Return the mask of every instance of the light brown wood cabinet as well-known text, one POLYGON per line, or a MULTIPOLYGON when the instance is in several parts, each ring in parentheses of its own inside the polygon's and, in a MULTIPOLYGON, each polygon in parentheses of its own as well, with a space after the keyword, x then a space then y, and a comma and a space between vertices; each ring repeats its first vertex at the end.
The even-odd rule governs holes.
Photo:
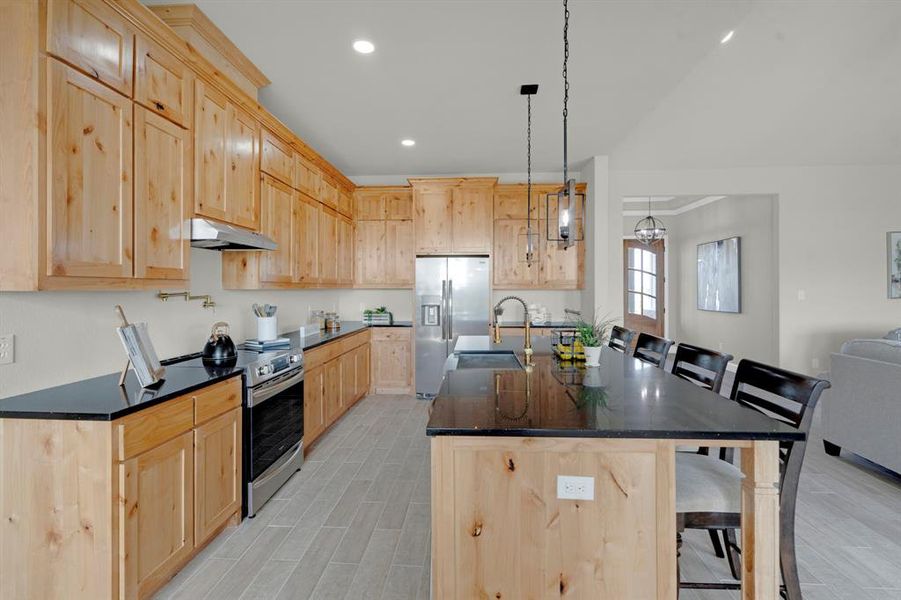
POLYGON ((385 222, 385 285, 397 288, 413 288, 415 273, 414 230, 413 222, 408 220, 400 221, 389 220, 385 222))
POLYGON ((259 124, 253 117, 236 106, 227 96, 198 80, 195 91, 195 212, 201 215, 257 230, 260 218, 259 137, 259 124))
POLYGON ((412 187, 378 186, 357 188, 354 193, 354 216, 357 221, 382 220, 413 220, 413 206, 412 187))
POLYGON ((337 283, 343 287, 352 287, 354 280, 354 225, 352 220, 344 216, 339 216, 337 224, 337 260, 338 270, 337 283))
POLYGON ((412 337, 413 329, 408 327, 373 327, 372 331, 371 362, 372 391, 377 394, 405 394, 412 393, 414 389, 413 376, 413 356, 412 337))
POLYGON ((360 287, 378 287, 384 282, 385 272, 386 221, 358 221, 356 227, 356 256, 355 283, 360 287))
POLYGON ((0 472, 34 485, 21 486, 20 493, 3 495, 3 514, 16 515, 16 523, 5 524, 0 544, 4 559, 0 598, 141 599, 150 597, 227 524, 241 519, 241 378, 237 376, 112 421, 0 419, 0 472))
POLYGON ((48 275, 74 277, 96 277, 129 278, 133 277, 133 107, 131 101, 98 82, 49 57, 45 62, 48 71, 47 106, 48 198, 47 231, 48 275))
POLYGON ((261 139, 261 171, 268 174, 289 186, 294 185, 295 177, 295 159, 290 144, 278 138, 274 133, 263 127, 261 139))
POLYGON ((320 205, 319 218, 319 283, 329 285, 338 285, 338 213, 324 205, 320 205))
POLYGON ((336 184, 330 177, 324 176, 320 181, 319 201, 328 207, 334 210, 338 211, 338 190, 336 184))
POLYGON ((190 219, 192 212, 191 192, 193 179, 191 133, 144 107, 136 106, 134 129, 134 274, 136 278, 185 280, 189 278, 190 244, 190 219))
POLYGON ((294 157, 295 164, 294 169, 295 177, 294 188, 314 199, 318 200, 320 192, 321 180, 321 172, 313 163, 305 157, 295 152, 294 157))
POLYGON ((338 193, 338 204, 337 211, 348 218, 354 217, 354 199, 352 193, 343 188, 339 188, 338 193))
POLYGON ((296 206, 296 222, 295 253, 294 257, 296 281, 302 284, 316 284, 319 280, 319 220, 320 206, 319 202, 307 196, 303 193, 299 193, 296 206))
POLYGON ((277 245, 276 250, 260 252, 260 280, 264 282, 293 282, 295 277, 294 271, 295 263, 294 259, 296 219, 295 218, 296 204, 295 200, 296 194, 292 188, 270 176, 263 174, 261 186, 261 232, 274 240, 277 245))
POLYGON ((412 192, 410 188, 381 187, 357 188, 355 195, 356 235, 355 239, 356 255, 355 283, 357 287, 372 288, 407 288, 413 285, 415 266, 414 231, 412 216, 412 192))
POLYGON ((47 15, 46 40, 47 52, 69 63, 110 87, 129 97, 132 93, 132 86, 135 30, 127 19, 102 0, 49 0, 46 4, 47 15))
POLYGON ((368 393, 370 385, 369 378, 370 334, 369 330, 364 330, 317 347, 305 353, 304 410, 304 446, 306 452, 323 432, 343 415, 347 410, 368 393))
MULTIPOLYGON (((499 219, 494 221, 494 236, 493 241, 492 264, 493 287, 497 289, 529 289, 537 286, 539 279, 540 257, 541 255, 539 237, 533 237, 534 245, 534 259, 531 265, 525 262, 528 222, 524 219, 499 219)), ((538 234, 539 224, 536 219, 532 224, 533 235, 538 234)))
POLYGON ((185 128, 191 128, 193 119, 194 74, 184 63, 146 36, 137 35, 135 45, 135 53, 136 57, 135 70, 134 98, 136 102, 185 128))
POLYGON ((442 179, 410 179, 413 189, 415 236, 415 254, 489 254, 492 248, 493 189, 497 178, 446 178, 442 179))

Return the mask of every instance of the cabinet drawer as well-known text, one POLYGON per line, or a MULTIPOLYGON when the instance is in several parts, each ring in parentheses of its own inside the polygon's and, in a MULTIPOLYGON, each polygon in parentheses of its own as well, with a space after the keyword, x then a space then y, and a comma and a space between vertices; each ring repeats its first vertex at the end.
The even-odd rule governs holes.
POLYGON ((46 46, 47 52, 62 59, 127 96, 132 96, 132 87, 134 44, 134 30, 125 18, 101 0, 50 0, 47 4, 47 35, 46 46))
POLYGON ((145 451, 159 446, 166 441, 192 429, 194 421, 193 404, 193 397, 188 396, 165 402, 158 406, 129 415, 115 422, 115 432, 118 442, 118 453, 117 460, 124 461, 145 451))
POLYGON ((407 341, 411 340, 412 328, 401 328, 375 327, 372 330, 372 341, 407 341))
POLYGON ((370 338, 368 330, 364 330, 328 343, 304 353, 305 369, 310 369, 324 364, 359 346, 368 342, 370 338))
POLYGON ((199 424, 238 406, 242 405, 242 389, 240 377, 235 377, 226 381, 218 383, 193 393, 194 407, 194 423, 199 424))

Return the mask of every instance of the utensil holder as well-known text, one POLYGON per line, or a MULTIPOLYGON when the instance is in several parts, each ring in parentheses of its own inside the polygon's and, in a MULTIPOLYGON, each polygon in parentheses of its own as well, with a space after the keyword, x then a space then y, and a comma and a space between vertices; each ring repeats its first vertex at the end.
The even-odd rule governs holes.
POLYGON ((258 332, 257 339, 262 342, 275 340, 278 336, 277 331, 277 319, 274 315, 270 317, 257 317, 258 332))

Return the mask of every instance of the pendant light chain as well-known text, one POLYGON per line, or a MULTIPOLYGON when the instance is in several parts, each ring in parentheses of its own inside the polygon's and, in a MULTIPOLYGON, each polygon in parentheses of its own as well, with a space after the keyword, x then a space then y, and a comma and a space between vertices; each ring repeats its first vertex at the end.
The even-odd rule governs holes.
POLYGON ((569 17, 568 0, 563 0, 564 12, 564 26, 563 30, 564 50, 563 70, 562 71, 564 82, 563 124, 563 147, 564 185, 568 180, 567 135, 568 100, 569 96, 568 67, 569 49, 568 33, 569 17))

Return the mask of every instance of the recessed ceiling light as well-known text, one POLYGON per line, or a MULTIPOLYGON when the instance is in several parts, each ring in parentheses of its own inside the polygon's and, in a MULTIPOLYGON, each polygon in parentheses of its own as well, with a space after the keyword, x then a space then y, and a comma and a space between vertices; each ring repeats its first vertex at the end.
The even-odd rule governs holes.
POLYGON ((373 52, 375 48, 373 44, 366 40, 357 40, 353 42, 353 47, 356 52, 363 54, 368 54, 373 52))
POLYGON ((403 139, 401 142, 402 145, 406 147, 411 147, 415 145, 416 144, 415 140, 411 139, 403 139))
POLYGON ((733 37, 735 33, 735 31, 734 30, 730 30, 721 40, 721 44, 725 44, 729 42, 733 37))

